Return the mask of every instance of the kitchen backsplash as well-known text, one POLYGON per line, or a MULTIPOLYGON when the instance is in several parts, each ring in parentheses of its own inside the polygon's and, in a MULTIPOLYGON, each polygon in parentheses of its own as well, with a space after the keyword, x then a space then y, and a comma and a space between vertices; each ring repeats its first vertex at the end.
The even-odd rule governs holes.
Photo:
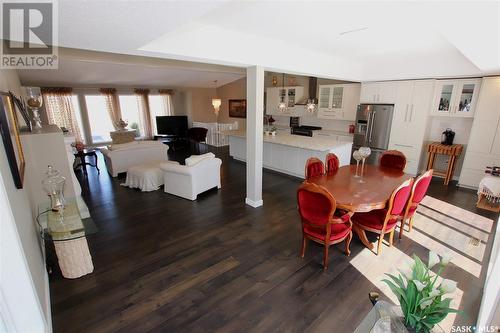
MULTIPOLYGON (((350 124, 355 124, 351 121, 337 120, 331 120, 319 119, 314 116, 304 116, 300 118, 300 125, 319 126, 326 130, 333 130, 337 131, 348 132, 350 124)), ((276 121, 275 125, 289 126, 289 121, 290 117, 284 116, 273 115, 273 117, 276 121)))

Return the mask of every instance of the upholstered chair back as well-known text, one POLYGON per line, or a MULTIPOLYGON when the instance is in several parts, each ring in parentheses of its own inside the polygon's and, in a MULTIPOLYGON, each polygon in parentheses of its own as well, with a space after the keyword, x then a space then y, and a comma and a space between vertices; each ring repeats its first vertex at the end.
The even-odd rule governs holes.
POLYGON ((329 175, 335 175, 337 172, 339 168, 339 160, 337 156, 333 153, 328 153, 326 156, 325 164, 326 170, 326 174, 329 175))
POLYGON ((397 169, 403 171, 406 165, 406 159, 405 155, 401 152, 396 150, 388 150, 384 152, 380 158, 379 164, 383 167, 387 167, 397 169))

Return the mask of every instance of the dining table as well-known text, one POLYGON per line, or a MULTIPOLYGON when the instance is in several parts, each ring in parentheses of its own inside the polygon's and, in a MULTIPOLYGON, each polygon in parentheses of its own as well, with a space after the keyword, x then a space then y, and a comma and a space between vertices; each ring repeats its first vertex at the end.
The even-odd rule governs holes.
MULTIPOLYGON (((330 175, 322 175, 309 178, 307 182, 322 186, 328 190, 336 200, 337 208, 355 213, 366 212, 377 209, 381 209, 385 208, 392 193, 397 187, 412 176, 398 169, 378 166, 374 165, 364 165, 363 172, 361 172, 361 166, 351 165, 347 165, 339 168, 336 174, 330 175)), ((353 224, 353 229, 360 239, 363 244, 371 250, 373 249, 373 245, 367 238, 365 231, 353 224)))

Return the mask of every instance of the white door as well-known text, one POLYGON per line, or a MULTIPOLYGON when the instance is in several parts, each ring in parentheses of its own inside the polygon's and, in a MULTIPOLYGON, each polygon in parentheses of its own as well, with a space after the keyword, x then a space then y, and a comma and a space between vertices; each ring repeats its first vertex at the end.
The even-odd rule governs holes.
POLYGON ((361 87, 360 100, 361 103, 377 103, 377 100, 376 100, 378 92, 379 86, 378 88, 378 83, 374 82, 369 82, 371 83, 362 83, 361 87))
POLYGON ((376 97, 376 103, 381 103, 392 104, 395 102, 396 98, 397 83, 395 82, 381 82, 377 84, 378 86, 378 91, 376 97))
POLYGON ((454 116, 467 117, 473 117, 478 96, 481 83, 481 79, 473 79, 469 80, 460 80, 457 88, 456 99, 454 103, 454 107, 452 111, 454 114, 454 116))
POLYGON ((279 113, 278 110, 278 105, 280 101, 279 90, 279 88, 268 88, 266 92, 266 114, 269 115, 276 115, 279 113))
POLYGON ((409 126, 409 117, 413 85, 413 81, 402 81, 397 83, 397 91, 394 110, 393 120, 391 129, 390 143, 407 144, 412 141, 408 134, 409 126))
POLYGON ((455 96, 457 88, 457 80, 440 80, 436 83, 434 100, 431 112, 434 115, 442 116, 446 116, 450 115, 451 110, 454 108, 455 96))
POLYGON ((330 108, 331 104, 331 96, 332 98, 331 91, 331 86, 324 85, 320 85, 319 89, 318 106, 318 110, 327 110, 330 108))

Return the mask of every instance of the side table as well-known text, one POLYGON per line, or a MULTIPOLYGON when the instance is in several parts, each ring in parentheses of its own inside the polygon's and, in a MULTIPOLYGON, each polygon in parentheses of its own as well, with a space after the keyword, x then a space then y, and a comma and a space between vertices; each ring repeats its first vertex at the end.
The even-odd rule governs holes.
POLYGON ((88 165, 96 168, 100 175, 100 171, 98 167, 98 158, 95 150, 93 149, 86 148, 80 151, 75 151, 74 154, 75 158, 77 158, 81 161, 74 167, 75 170, 81 166, 86 177, 87 175, 87 171, 86 166, 88 165), (92 157, 94 157, 94 164, 86 162, 86 158, 87 156, 92 157))
POLYGON ((78 205, 75 200, 71 200, 66 205, 62 212, 57 212, 50 210, 50 204, 44 204, 39 206, 39 213, 37 217, 37 221, 40 228, 40 234, 43 240, 53 243, 58 262, 62 275, 66 278, 74 279, 93 272, 94 267, 88 245, 86 236, 97 232, 97 228, 90 217, 82 219, 79 213, 78 205))
POLYGON ((444 177, 444 185, 448 185, 453 175, 456 159, 461 153, 463 149, 463 145, 460 144, 446 145, 436 142, 432 142, 434 143, 429 144, 428 151, 428 159, 427 170, 433 169, 436 154, 449 155, 449 161, 448 166, 446 171, 440 171, 434 170, 433 175, 438 176, 444 177))

